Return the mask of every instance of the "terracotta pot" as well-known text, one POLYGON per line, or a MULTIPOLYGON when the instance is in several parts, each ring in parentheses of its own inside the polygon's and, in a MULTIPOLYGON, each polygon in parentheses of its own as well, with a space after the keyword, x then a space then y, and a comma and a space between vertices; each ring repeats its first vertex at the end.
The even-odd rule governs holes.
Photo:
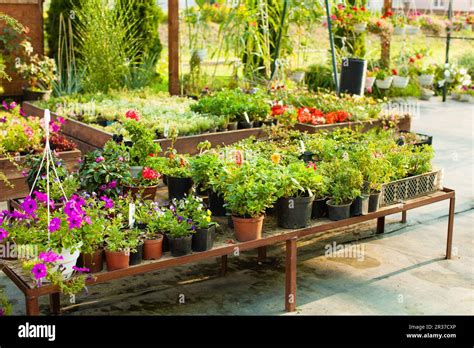
POLYGON ((156 239, 151 239, 145 240, 144 244, 143 255, 143 259, 148 260, 153 260, 151 259, 157 260, 161 258, 162 257, 163 247, 163 235, 161 235, 156 239))
POLYGON ((90 254, 85 254, 81 253, 78 262, 79 267, 84 267, 89 269, 91 273, 97 273, 103 270, 103 249, 101 248, 90 254))
POLYGON ((128 268, 129 266, 129 253, 121 252, 113 252, 105 250, 107 269, 108 271, 112 271, 120 269, 128 268))
POLYGON ((243 218, 235 216, 232 216, 234 226, 235 234, 237 240, 243 242, 252 240, 261 239, 262 235, 263 222, 264 216, 262 216, 255 218, 243 218))
POLYGON ((126 185, 124 185, 123 188, 123 194, 125 195, 129 193, 131 193, 132 197, 136 199, 136 196, 140 195, 142 199, 154 200, 156 193, 158 185, 143 187, 134 187, 126 185))

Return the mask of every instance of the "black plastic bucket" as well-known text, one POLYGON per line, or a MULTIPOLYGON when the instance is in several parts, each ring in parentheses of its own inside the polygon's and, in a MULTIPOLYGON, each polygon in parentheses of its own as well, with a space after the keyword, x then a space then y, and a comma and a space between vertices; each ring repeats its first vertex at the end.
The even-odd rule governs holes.
POLYGON ((192 251, 192 235, 189 236, 176 238, 174 238, 168 237, 171 256, 175 257, 190 254, 192 251))
POLYGON ((198 228, 192 237, 192 250, 195 251, 199 251, 199 252, 208 250, 212 249, 215 235, 215 224, 207 228, 198 228))
POLYGON ((302 197, 282 198, 278 199, 277 204, 278 209, 277 213, 278 225, 281 227, 291 229, 299 228, 303 228, 309 225, 311 218, 312 211, 312 207, 314 196, 309 197, 302 197))
POLYGON ((173 199, 174 198, 178 199, 178 200, 183 198, 190 193, 193 183, 191 178, 185 178, 169 177, 167 178, 168 184, 168 192, 169 200, 173 199))
POLYGON ((337 221, 345 219, 350 218, 350 210, 352 202, 347 204, 339 205, 333 205, 331 200, 330 200, 326 202, 326 203, 328 207, 328 216, 330 220, 337 221))

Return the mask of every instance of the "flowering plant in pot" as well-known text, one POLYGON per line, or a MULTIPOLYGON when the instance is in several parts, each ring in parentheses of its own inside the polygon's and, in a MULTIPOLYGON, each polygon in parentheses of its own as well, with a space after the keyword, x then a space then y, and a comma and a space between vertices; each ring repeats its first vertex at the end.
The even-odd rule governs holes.
POLYGON ((191 218, 182 216, 175 212, 174 214, 167 214, 161 218, 166 219, 167 229, 167 233, 169 241, 169 248, 172 256, 182 256, 191 253, 192 249, 192 237, 196 230, 196 226, 191 218))
POLYGON ((348 160, 337 158, 324 167, 325 173, 329 178, 329 183, 331 200, 327 201, 329 218, 332 220, 341 220, 350 217, 350 207, 354 199, 360 195, 363 182, 362 174, 356 166, 348 160))
POLYGON ((130 169, 132 177, 137 178, 148 157, 157 155, 161 152, 161 148, 159 144, 154 142, 155 135, 153 130, 144 123, 140 121, 139 117, 137 113, 129 110, 126 115, 127 119, 123 124, 131 140, 132 144, 128 149, 130 156, 130 169))
POLYGON ((294 162, 285 167, 280 168, 280 172, 278 176, 278 182, 279 190, 277 194, 279 198, 277 202, 278 214, 278 225, 285 228, 302 228, 307 226, 311 218, 312 207, 315 194, 313 191, 319 192, 323 182, 323 177, 317 173, 314 164, 307 164, 300 162, 294 162))
POLYGON ((108 141, 104 146, 103 150, 92 151, 85 155, 79 171, 79 175, 81 183, 81 187, 88 192, 95 192, 101 195, 105 195, 114 197, 119 194, 122 183, 128 181, 130 178, 128 159, 128 153, 125 145, 117 143, 113 141, 108 141))
POLYGON ((41 57, 37 54, 33 55, 33 47, 29 41, 25 40, 22 44, 25 52, 25 60, 18 59, 15 64, 15 67, 20 76, 28 82, 28 87, 25 92, 26 100, 48 100, 52 91, 53 83, 57 78, 55 74, 56 70, 55 60, 45 56, 41 57))
POLYGON ((147 260, 154 259, 156 260, 162 257, 163 249, 164 236, 164 232, 169 230, 169 222, 173 217, 174 213, 170 210, 165 208, 161 208, 156 204, 152 204, 153 208, 152 219, 148 222, 146 230, 144 245, 144 251, 143 258, 147 260))
POLYGON ((392 81, 393 87, 398 88, 406 88, 410 80, 408 68, 406 66, 402 66, 398 69, 392 69, 392 73, 393 79, 392 81))
POLYGON ((424 144, 420 146, 408 146, 411 150, 408 159, 408 175, 413 176, 426 173, 432 171, 432 166, 431 162, 434 157, 434 151, 431 145, 424 144))
POLYGON ((123 192, 126 196, 126 194, 130 193, 132 197, 136 197, 138 195, 144 199, 148 199, 153 200, 155 197, 157 189, 161 176, 158 172, 148 167, 143 167, 141 172, 136 179, 131 177, 123 184, 123 192))
POLYGON ((222 182, 221 189, 226 203, 225 205, 227 209, 232 215, 236 237, 240 241, 247 241, 261 238, 265 209, 272 207, 277 197, 278 188, 274 175, 273 167, 271 162, 261 159, 252 163, 248 161, 233 163, 225 167, 219 178, 222 182))
POLYGON ((188 157, 184 155, 179 155, 175 149, 171 148, 167 153, 167 166, 163 167, 163 174, 166 175, 168 187, 169 198, 170 200, 174 198, 179 199, 183 198, 190 193, 193 183, 191 175, 190 164, 188 157))
POLYGON ((191 219, 196 227, 195 232, 192 236, 192 251, 204 251, 212 249, 217 223, 211 221, 212 214, 210 210, 205 208, 202 198, 192 195, 191 195, 181 200, 176 204, 177 210, 177 214, 188 217, 191 219))

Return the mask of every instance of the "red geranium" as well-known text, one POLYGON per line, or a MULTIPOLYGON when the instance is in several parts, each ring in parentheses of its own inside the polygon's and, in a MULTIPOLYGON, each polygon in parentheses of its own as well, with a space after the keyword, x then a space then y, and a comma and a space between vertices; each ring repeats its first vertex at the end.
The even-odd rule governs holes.
POLYGON ((271 114, 272 116, 276 116, 284 114, 287 110, 289 108, 285 105, 275 104, 271 109, 271 114))
POLYGON ((160 174, 152 169, 148 167, 144 167, 142 171, 142 177, 145 179, 150 180, 154 180, 159 178, 160 176, 160 174))
POLYGON ((396 69, 392 69, 392 74, 396 76, 397 74, 398 76, 398 71, 396 69))
POLYGON ((132 119, 138 121, 140 120, 140 116, 139 116, 138 112, 137 112, 134 110, 128 110, 125 115, 127 117, 125 118, 132 119))

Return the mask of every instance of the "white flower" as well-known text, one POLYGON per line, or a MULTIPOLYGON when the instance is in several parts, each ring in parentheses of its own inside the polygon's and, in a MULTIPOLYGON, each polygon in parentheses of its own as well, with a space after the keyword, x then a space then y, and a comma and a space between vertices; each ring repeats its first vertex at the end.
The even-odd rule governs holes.
POLYGON ((450 77, 451 76, 451 72, 449 70, 445 70, 444 75, 446 78, 450 77))
POLYGON ((467 70, 465 68, 461 68, 459 71, 460 74, 462 75, 466 75, 467 74, 467 70))

